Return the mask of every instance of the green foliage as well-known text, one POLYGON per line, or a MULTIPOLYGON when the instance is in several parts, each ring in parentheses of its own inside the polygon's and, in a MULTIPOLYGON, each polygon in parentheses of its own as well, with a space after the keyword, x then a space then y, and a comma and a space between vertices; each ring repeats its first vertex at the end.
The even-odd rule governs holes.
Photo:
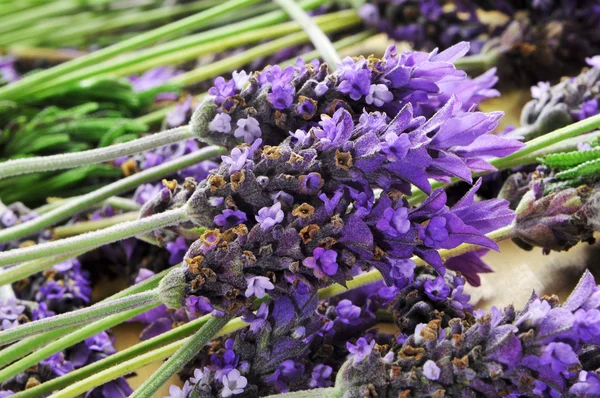
POLYGON ((600 159, 597 159, 585 162, 577 166, 564 171, 560 172, 555 175, 556 178, 562 180, 577 178, 595 177, 600 176, 600 159))
POLYGON ((544 158, 539 161, 545 166, 562 170, 566 170, 586 162, 600 158, 600 148, 584 151, 576 151, 564 153, 549 154, 544 158))
MULTIPOLYGON (((149 127, 144 123, 137 121, 135 117, 145 114, 151 107, 157 94, 166 91, 178 91, 177 87, 163 86, 142 92, 135 92, 130 83, 122 79, 106 78, 85 80, 67 90, 37 103, 33 101, 17 106, 10 102, 0 102, 0 161, 35 156, 49 155, 86 150, 132 140, 147 132, 149 127)), ((94 165, 74 170, 43 173, 15 177, 0 181, 0 197, 5 204, 20 200, 29 205, 37 205, 49 196, 66 197, 94 189, 122 176, 121 169, 108 165, 94 165)))

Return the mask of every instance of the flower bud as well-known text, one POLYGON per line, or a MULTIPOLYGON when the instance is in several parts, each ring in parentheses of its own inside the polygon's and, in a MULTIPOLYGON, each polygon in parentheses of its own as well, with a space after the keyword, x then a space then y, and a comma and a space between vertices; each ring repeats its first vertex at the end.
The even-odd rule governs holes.
POLYGON ((185 300, 187 284, 185 278, 184 270, 181 266, 170 271, 160 282, 158 288, 160 301, 168 307, 171 308, 181 308, 185 300))

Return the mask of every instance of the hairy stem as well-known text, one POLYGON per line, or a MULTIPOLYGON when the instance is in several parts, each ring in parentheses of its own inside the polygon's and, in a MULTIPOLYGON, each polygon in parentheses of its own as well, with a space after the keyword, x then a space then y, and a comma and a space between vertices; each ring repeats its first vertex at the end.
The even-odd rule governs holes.
MULTIPOLYGON (((162 347, 107 369, 89 378, 80 381, 50 396, 53 398, 68 398, 75 397, 98 386, 122 376, 132 373, 133 371, 153 362, 164 360, 172 355, 182 347, 190 343, 192 337, 190 337, 162 347)), ((215 337, 229 334, 248 326, 240 318, 236 318, 228 323, 215 337)))
POLYGON ((152 134, 130 141, 105 147, 78 152, 69 153, 38 157, 34 157, 11 160, 0 163, 0 179, 23 174, 72 168, 109 161, 121 157, 135 154, 163 146, 193 138, 195 138, 188 126, 183 126, 168 130, 160 133, 152 134))
POLYGON ((105 186, 97 190, 69 201, 65 204, 31 220, 6 229, 0 230, 0 243, 27 236, 70 217, 112 196, 134 189, 141 184, 153 181, 177 171, 193 165, 199 162, 225 153, 226 149, 216 146, 209 146, 161 165, 137 173, 105 186))
POLYGON ((11 265, 23 261, 35 260, 43 257, 83 251, 88 251, 104 245, 177 224, 188 220, 187 208, 182 207, 137 220, 127 222, 97 231, 91 232, 81 235, 56 241, 47 242, 31 246, 3 252, 0 253, 0 266, 5 265, 11 265))
POLYGON ((270 395, 265 398, 335 398, 342 397, 342 391, 341 391, 335 387, 331 387, 327 388, 317 388, 310 390, 299 391, 284 393, 282 394, 270 395))
MULTIPOLYGON (((9 346, 1 351, 0 360, 0 369, 13 362, 25 356, 48 343, 55 341, 69 332, 63 328, 50 332, 43 333, 31 338, 27 338, 9 346)), ((181 267, 180 263, 161 272, 145 280, 119 292, 105 299, 100 303, 105 303, 135 294, 145 292, 156 288, 164 276, 177 267, 181 267)))
POLYGON ((144 307, 160 303, 157 290, 151 290, 153 291, 141 293, 105 303, 100 303, 93 306, 51 317, 28 323, 6 330, 0 332, 0 346, 41 333, 52 331, 60 328, 80 326, 92 321, 106 317, 115 314, 142 307, 144 307))
POLYGON ((227 316, 217 317, 212 316, 189 340, 188 343, 183 346, 166 361, 159 369, 155 371, 151 377, 144 382, 142 386, 135 390, 131 396, 133 398, 151 398, 161 386, 165 383, 184 366, 195 357, 200 350, 222 329, 231 317, 227 316))
POLYGON ((5 272, 0 273, 0 286, 7 285, 23 279, 42 271, 62 262, 78 256, 85 252, 77 252, 75 253, 71 253, 64 255, 40 259, 20 264, 14 267, 2 270, 5 272))
POLYGON ((334 71, 341 59, 333 45, 327 36, 303 9, 293 0, 275 0, 276 3, 292 18, 297 22, 307 34, 314 46, 329 65, 334 71))
POLYGON ((119 224, 123 222, 137 220, 139 212, 135 211, 96 220, 85 221, 63 226, 57 227, 53 229, 52 239, 60 239, 85 233, 102 229, 119 224))
MULTIPOLYGON (((198 328, 205 324, 210 315, 206 315, 155 337, 132 346, 124 350, 62 376, 48 381, 35 387, 21 392, 21 397, 38 397, 66 387, 73 383, 86 378, 120 363, 134 358, 187 337, 196 332, 198 328)), ((47 351, 53 354, 65 348, 63 344, 58 344, 52 343, 52 348, 47 351)), ((26 358, 30 364, 35 360, 39 360, 40 356, 37 352, 26 358)), ((6 369, 7 374, 17 374, 21 367, 9 370, 16 364, 10 366, 12 367, 6 369)), ((80 332, 73 332, 63 339, 75 339, 75 335, 80 332)), ((3 376, 4 370, 0 374, 0 380, 3 380, 3 376)), ((86 337, 78 336, 80 342, 86 337)), ((95 322, 94 329, 98 323, 100 322, 95 322)))
POLYGON ((575 137, 579 135, 600 127, 600 115, 596 115, 569 125, 539 137, 527 142, 525 147, 518 151, 508 156, 490 161, 491 164, 498 169, 503 169, 505 165, 517 159, 569 138, 575 137))
MULTIPOLYGON (((113 315, 107 317, 82 328, 78 329, 74 332, 51 342, 51 343, 36 351, 31 355, 24 358, 4 369, 0 371, 0 382, 5 381, 17 375, 21 372, 37 364, 41 361, 51 356, 55 353, 61 351, 103 331, 122 323, 132 318, 158 306, 161 304, 157 302, 145 306, 113 315)), ((104 359, 113 358, 113 355, 104 359)), ((68 374, 70 377, 74 371, 68 374)), ((98 362, 93 363, 95 366, 98 362)))

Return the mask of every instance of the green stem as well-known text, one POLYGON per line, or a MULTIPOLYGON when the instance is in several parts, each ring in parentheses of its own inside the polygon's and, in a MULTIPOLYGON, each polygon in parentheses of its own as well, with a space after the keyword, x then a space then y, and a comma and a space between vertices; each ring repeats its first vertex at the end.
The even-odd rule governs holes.
POLYGON ((496 65, 497 62, 500 55, 500 51, 491 51, 483 54, 479 54, 467 56, 454 61, 455 66, 460 69, 468 71, 484 71, 496 65))
MULTIPOLYGON (((21 392, 18 396, 23 398, 28 397, 39 397, 66 387, 78 381, 86 378, 125 361, 132 359, 151 351, 172 343, 189 336, 196 332, 198 328, 205 324, 209 316, 207 315, 202 317, 150 339, 134 345, 124 350, 62 376, 48 381, 35 387, 21 392)), ((56 344, 52 343, 52 348, 47 350, 51 355, 70 346, 65 344, 56 344)), ((78 336, 76 342, 75 335, 79 332, 74 332, 63 338, 77 343, 88 337, 78 336)), ((33 361, 44 359, 37 352, 27 358, 29 363, 38 363, 33 361)), ((11 369, 14 365, 6 369, 7 375, 17 374, 22 367, 11 369)), ((0 380, 4 380, 4 370, 0 374, 0 380)), ((95 326, 98 322, 94 323, 94 329, 101 330, 106 330, 95 326)))
POLYGON ((71 168, 109 161, 123 156, 127 156, 153 149, 158 147, 193 138, 194 136, 188 126, 182 126, 156 134, 152 134, 127 142, 106 147, 93 149, 85 151, 48 156, 25 158, 6 161, 0 164, 0 179, 23 174, 71 168))
MULTIPOLYGON (((131 199, 115 196, 107 199, 102 202, 101 206, 105 205, 110 206, 116 209, 127 211, 136 211, 142 208, 140 204, 131 199)), ((52 201, 33 210, 33 213, 40 215, 40 214, 44 214, 54 209, 62 206, 79 198, 80 197, 72 197, 64 199, 54 198, 53 197, 52 201)))
MULTIPOLYGON (((184 61, 194 59, 200 56, 221 52, 231 48, 236 48, 248 44, 262 41, 267 39, 278 38, 286 34, 290 34, 301 30, 300 25, 294 21, 280 24, 246 32, 242 35, 238 35, 225 37, 213 42, 197 44, 181 50, 168 53, 162 56, 157 56, 142 62, 138 61, 134 64, 130 66, 121 68, 112 74, 118 76, 125 76, 141 72, 162 65, 179 64, 184 61)), ((340 24, 343 29, 345 24, 338 19, 351 11, 341 11, 335 13, 327 14, 317 17, 314 21, 324 28, 328 26, 327 30, 339 29, 340 24), (335 23, 338 27, 331 25, 335 23)))
POLYGON ((115 314, 142 307, 158 304, 160 304, 157 289, 152 291, 141 293, 105 303, 99 303, 90 307, 27 323, 0 332, 0 346, 2 346, 21 339, 38 334, 68 327, 75 327, 115 314))
POLYGON ((188 343, 179 349, 157 370, 139 388, 135 390, 131 396, 133 398, 151 398, 164 383, 165 383, 184 366, 195 357, 202 348, 220 331, 231 318, 230 316, 215 317, 213 316, 190 338, 188 343))
MULTIPOLYGON (((334 47, 338 51, 357 44, 362 42, 376 34, 376 32, 372 30, 366 30, 361 32, 344 38, 333 43, 334 47)), ((299 55, 279 64, 282 67, 290 65, 295 65, 298 58, 302 58, 303 60, 308 61, 319 58, 320 53, 316 50, 299 55)))
POLYGON ((38 38, 37 42, 42 43, 51 43, 54 47, 72 45, 81 43, 83 37, 142 24, 146 25, 162 21, 185 14, 198 12, 208 8, 216 6, 220 3, 215 0, 203 0, 185 4, 181 4, 168 7, 161 7, 146 11, 128 13, 112 17, 100 18, 87 26, 69 26, 54 33, 49 37, 42 37, 38 38))
POLYGON ((96 64, 126 52, 134 50, 180 33, 195 29, 200 25, 228 12, 238 10, 256 3, 259 0, 230 0, 217 6, 153 30, 140 34, 111 46, 43 71, 32 74, 12 84, 0 88, 0 99, 17 99, 26 98, 31 92, 42 84, 60 76, 65 76, 68 72, 76 71, 84 67, 96 64))
MULTIPOLYGON (((298 32, 255 47, 242 53, 234 55, 225 59, 188 72, 175 77, 169 82, 187 85, 194 84, 205 80, 210 77, 226 71, 230 70, 232 64, 240 64, 261 57, 272 54, 282 49, 292 46, 300 44, 308 40, 307 34, 303 32, 298 32)), ((324 31, 333 31, 360 23, 360 19, 354 10, 349 10, 332 22, 324 25, 324 31)))
POLYGON ((70 253, 65 255, 35 260, 17 265, 17 266, 6 269, 0 274, 0 286, 10 284, 18 281, 42 271, 62 262, 83 254, 83 252, 78 252, 76 253, 70 253))
MULTIPOLYGON (((77 330, 76 331, 54 341, 19 361, 0 371, 0 382, 5 381, 25 370, 36 365, 43 360, 51 356, 55 353, 61 351, 103 331, 122 323, 138 315, 157 307, 161 303, 154 303, 149 305, 109 316, 77 330)), ((104 359, 113 359, 113 355, 104 359)), ((97 367, 98 362, 92 363, 97 367)), ((81 377, 82 371, 77 374, 81 377)), ((86 378, 89 373, 82 376, 86 378)), ((60 330, 63 335, 65 330, 60 330)), ((70 376, 76 372, 70 372, 70 376)), ((47 387, 45 382, 43 385, 47 387)))
POLYGON ((577 151, 577 144, 589 142, 600 137, 600 131, 597 131, 568 139, 549 146, 540 150, 533 152, 530 154, 516 159, 511 162, 508 162, 503 165, 503 170, 510 169, 534 163, 539 163, 540 158, 542 158, 550 154, 564 152, 577 151))
POLYGON ((141 184, 153 181, 177 171, 193 165, 199 162, 226 153, 222 147, 209 146, 171 161, 135 174, 105 186, 97 190, 81 196, 34 219, 0 231, 0 243, 21 238, 66 219, 112 196, 134 189, 141 184))
MULTIPOLYGON (((93 76, 108 74, 114 74, 127 68, 130 72, 134 66, 144 62, 149 62, 179 51, 196 47, 204 43, 214 43, 230 37, 244 37, 241 33, 245 33, 261 27, 269 26, 287 20, 287 15, 282 11, 276 11, 241 22, 228 25, 197 34, 192 35, 147 49, 128 56, 121 57, 113 60, 73 71, 70 73, 40 84, 31 89, 31 93, 36 92, 40 98, 39 92, 45 90, 47 94, 60 87, 67 87, 71 84, 93 76)), ((313 8, 323 4, 325 0, 307 0, 300 5, 307 8, 313 8)), ((0 99, 3 91, 0 87, 0 99)))
MULTIPOLYGON (((24 339, 9 346, 1 351, 0 360, 0 369, 13 362, 25 356, 48 343, 55 341, 70 331, 63 328, 51 332, 43 333, 31 338, 24 339)), ((141 282, 119 292, 101 301, 102 304, 135 294, 144 292, 158 287, 160 280, 172 270, 181 266, 181 263, 161 272, 141 282)))
POLYGON ((139 216, 139 212, 135 211, 97 220, 85 221, 63 226, 57 227, 52 230, 52 235, 53 239, 60 239, 102 229, 119 224, 123 222, 132 221, 136 220, 139 216))
MULTIPOLYGON (((22 27, 31 26, 31 22, 42 20, 50 16, 57 15, 64 15, 81 7, 82 3, 76 0, 63 0, 59 1, 54 1, 47 4, 32 8, 17 15, 13 15, 0 19, 0 34, 13 31, 22 27)), ((101 4, 107 2, 107 0, 94 2, 101 4)))
POLYGON ((289 16, 297 22, 307 34, 314 46, 333 71, 342 60, 328 37, 302 8, 298 6, 295 0, 274 0, 289 16))
POLYGON ((508 156, 490 161, 491 164, 498 169, 504 169, 506 164, 508 164, 516 159, 520 158, 566 139, 574 137, 600 127, 600 115, 596 115, 580 121, 564 127, 539 137, 527 142, 525 146, 520 150, 508 156))
POLYGON ((35 245, 2 252, 0 254, 0 266, 14 264, 23 261, 35 260, 47 256, 60 255, 68 253, 91 250, 104 245, 163 228, 175 225, 188 220, 189 218, 186 206, 179 208, 170 210, 133 221, 126 222, 104 229, 56 241, 47 242, 35 245))
MULTIPOLYGON (((51 398, 71 398, 83 393, 117 378, 131 373, 137 369, 154 362, 163 360, 171 356, 182 347, 190 343, 191 337, 170 344, 127 361, 107 369, 89 378, 80 381, 52 395, 51 398)), ((229 334, 244 328, 248 325, 238 318, 229 322, 215 337, 229 334)))

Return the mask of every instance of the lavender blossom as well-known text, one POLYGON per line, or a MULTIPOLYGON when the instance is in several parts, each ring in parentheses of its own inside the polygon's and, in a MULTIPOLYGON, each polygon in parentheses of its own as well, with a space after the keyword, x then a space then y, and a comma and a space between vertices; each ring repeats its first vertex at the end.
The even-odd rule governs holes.
POLYGON ((569 249, 579 242, 594 242, 593 233, 598 230, 599 226, 597 222, 598 213, 597 208, 598 194, 596 186, 583 185, 578 188, 573 188, 557 186, 556 189, 545 192, 547 181, 543 174, 537 174, 530 183, 530 188, 523 196, 516 210, 515 229, 515 240, 522 248, 529 249, 535 246, 543 248, 545 253, 552 251, 564 251, 569 249))
POLYGON ((585 69, 577 76, 564 80, 553 86, 543 82, 531 88, 533 99, 525 105, 521 113, 521 127, 510 133, 511 136, 522 137, 527 140, 543 135, 572 123, 598 114, 598 90, 600 86, 600 69, 590 60, 591 69, 585 69))
MULTIPOLYGON (((299 62, 296 66, 290 66, 282 70, 279 66, 268 66, 262 71, 251 75, 245 74, 244 84, 239 84, 234 80, 217 79, 209 92, 213 95, 213 101, 201 106, 192 119, 192 126, 203 140, 231 148, 240 142, 251 143, 260 137, 266 145, 277 145, 288 136, 288 131, 307 130, 316 123, 322 113, 333 117, 338 108, 346 109, 359 117, 363 111, 382 111, 393 117, 405 104, 412 104, 417 110, 419 105, 435 100, 441 105, 446 101, 436 99, 439 95, 451 96, 453 92, 443 92, 442 85, 448 82, 466 80, 466 74, 454 68, 452 62, 464 55, 469 49, 468 43, 460 43, 440 53, 407 52, 399 54, 394 46, 389 47, 382 59, 345 58, 336 72, 330 74, 325 64, 299 62), (212 114, 211 106, 216 107, 216 114, 212 114)), ((470 101, 478 102, 494 92, 479 90, 480 97, 469 95, 470 101)), ((464 90, 448 84, 447 90, 464 90)))
MULTIPOLYGON (((314 134, 313 143, 293 144, 292 136, 278 146, 243 148, 247 158, 243 170, 226 163, 207 179, 197 185, 187 205, 195 225, 213 225, 214 218, 226 209, 244 211, 248 222, 228 228, 210 229, 190 247, 185 259, 187 265, 183 270, 188 284, 187 295, 207 298, 216 310, 241 313, 250 303, 250 298, 242 292, 263 291, 250 288, 249 281, 266 279, 264 286, 275 286, 268 294, 274 298, 327 285, 332 282, 345 283, 359 267, 379 269, 390 284, 395 283, 390 270, 396 261, 418 255, 442 272, 444 268, 437 249, 450 249, 466 242, 497 250, 497 245, 483 234, 511 222, 513 215, 506 207, 506 202, 488 201, 473 203, 479 183, 452 208, 446 207, 446 196, 443 190, 437 190, 418 207, 412 208, 394 189, 394 181, 407 176, 411 182, 425 180, 425 170, 421 171, 423 178, 405 174, 410 164, 406 159, 391 161, 377 150, 378 136, 384 134, 386 130, 365 132, 360 128, 352 130, 350 117, 345 110, 338 110, 333 118, 315 129, 334 129, 337 133, 324 135, 314 134), (406 208, 400 230, 384 225, 390 211, 406 208), (294 205, 284 205, 272 198, 283 189, 294 198, 294 205), (378 199, 374 199, 372 188, 378 185, 386 189, 378 199)), ((420 118, 412 119, 409 106, 389 125, 388 131, 400 131, 400 126, 412 126, 411 134, 417 136, 452 112, 444 110, 419 128, 420 118)), ((418 148, 412 159, 427 155, 418 148)), ((461 127, 463 116, 470 113, 461 113, 457 124, 461 127)))
POLYGON ((419 325, 416 332, 391 348, 395 360, 391 363, 382 358, 386 351, 373 350, 368 357, 357 362, 355 357, 351 357, 338 376, 336 387, 347 396, 357 396, 367 390, 381 397, 412 396, 476 396, 480 394, 491 396, 592 396, 600 394, 600 384, 596 374, 590 369, 582 369, 579 355, 587 345, 596 344, 598 334, 578 325, 596 314, 599 301, 594 298, 598 289, 591 274, 586 271, 576 289, 562 306, 554 299, 540 298, 534 293, 522 311, 517 312, 510 306, 503 310, 493 309, 488 315, 482 311, 476 312, 476 322, 467 324, 463 320, 453 319, 444 327, 439 320, 419 325), (547 307, 546 315, 542 317, 532 316, 532 311, 541 304, 547 307), (422 377, 429 381, 422 382, 422 377))

